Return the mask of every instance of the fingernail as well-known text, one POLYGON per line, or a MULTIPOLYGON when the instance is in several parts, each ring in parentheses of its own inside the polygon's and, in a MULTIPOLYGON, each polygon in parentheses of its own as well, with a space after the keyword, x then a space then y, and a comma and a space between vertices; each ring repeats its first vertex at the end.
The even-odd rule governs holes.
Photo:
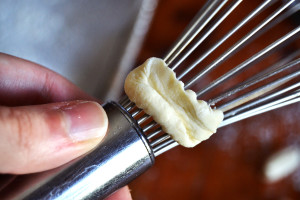
POLYGON ((76 142, 87 140, 94 138, 103 138, 106 132, 108 122, 106 114, 104 110, 100 105, 95 102, 83 101, 74 101, 60 108, 63 112, 66 118, 67 124, 67 130, 72 140, 76 142))

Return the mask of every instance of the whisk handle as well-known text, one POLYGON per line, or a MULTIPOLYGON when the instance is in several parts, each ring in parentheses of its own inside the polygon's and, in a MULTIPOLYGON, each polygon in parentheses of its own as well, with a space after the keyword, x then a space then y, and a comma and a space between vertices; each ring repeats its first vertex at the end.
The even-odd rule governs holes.
POLYGON ((112 102, 104 105, 109 121, 109 126, 108 133, 100 144, 93 150, 72 163, 62 167, 54 172, 46 181, 43 179, 38 181, 38 184, 30 187, 30 193, 28 189, 22 194, 12 197, 14 199, 73 199, 103 199, 118 189, 124 186, 134 179, 153 165, 154 161, 153 153, 135 120, 117 103, 112 102))

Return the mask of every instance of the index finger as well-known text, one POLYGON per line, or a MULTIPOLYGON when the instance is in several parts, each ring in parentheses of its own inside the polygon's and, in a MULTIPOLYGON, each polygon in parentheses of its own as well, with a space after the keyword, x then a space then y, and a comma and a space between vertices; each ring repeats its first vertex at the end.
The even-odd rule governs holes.
POLYGON ((74 100, 95 100, 69 81, 60 75, 46 68, 32 62, 6 54, 0 53, 0 105, 11 106, 18 106, 31 105, 74 100))

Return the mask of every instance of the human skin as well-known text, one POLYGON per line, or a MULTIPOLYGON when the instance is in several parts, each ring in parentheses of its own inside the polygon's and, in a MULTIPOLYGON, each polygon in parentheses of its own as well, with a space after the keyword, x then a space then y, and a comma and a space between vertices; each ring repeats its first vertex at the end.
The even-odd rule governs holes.
MULTIPOLYGON (((100 142, 106 133, 108 122, 106 114, 100 104, 93 98, 82 91, 68 80, 54 72, 41 66, 25 60, 12 56, 6 54, 0 53, 0 164, 0 173, 5 174, 23 174, 39 172, 54 168, 64 164, 87 152, 100 142)), ((124 200, 131 199, 127 185, 107 198, 109 200, 124 200)))

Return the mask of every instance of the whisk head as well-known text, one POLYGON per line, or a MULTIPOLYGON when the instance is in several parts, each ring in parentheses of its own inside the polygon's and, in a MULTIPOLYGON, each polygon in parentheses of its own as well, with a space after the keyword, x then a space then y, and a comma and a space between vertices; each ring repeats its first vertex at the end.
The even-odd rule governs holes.
MULTIPOLYGON (((207 2, 195 17, 175 44, 164 58, 169 67, 175 71, 178 79, 185 83, 185 89, 192 89, 197 93, 197 97, 207 101, 212 106, 222 110, 225 118, 220 127, 225 126, 249 117, 300 101, 300 59, 299 38, 300 34, 299 17, 300 3, 294 0, 284 1, 275 1, 271 0, 265 1, 258 5, 249 13, 243 13, 243 19, 237 19, 235 13, 239 13, 239 7, 246 6, 248 2, 238 0, 232 1, 212 0, 207 2), (279 31, 281 35, 273 34, 273 30, 281 23, 287 23, 286 28, 279 31), (230 30, 221 29, 224 23, 233 24, 230 30)), ((138 121, 156 156, 178 145, 168 134, 163 132, 160 126, 126 97, 119 102, 138 121)))

